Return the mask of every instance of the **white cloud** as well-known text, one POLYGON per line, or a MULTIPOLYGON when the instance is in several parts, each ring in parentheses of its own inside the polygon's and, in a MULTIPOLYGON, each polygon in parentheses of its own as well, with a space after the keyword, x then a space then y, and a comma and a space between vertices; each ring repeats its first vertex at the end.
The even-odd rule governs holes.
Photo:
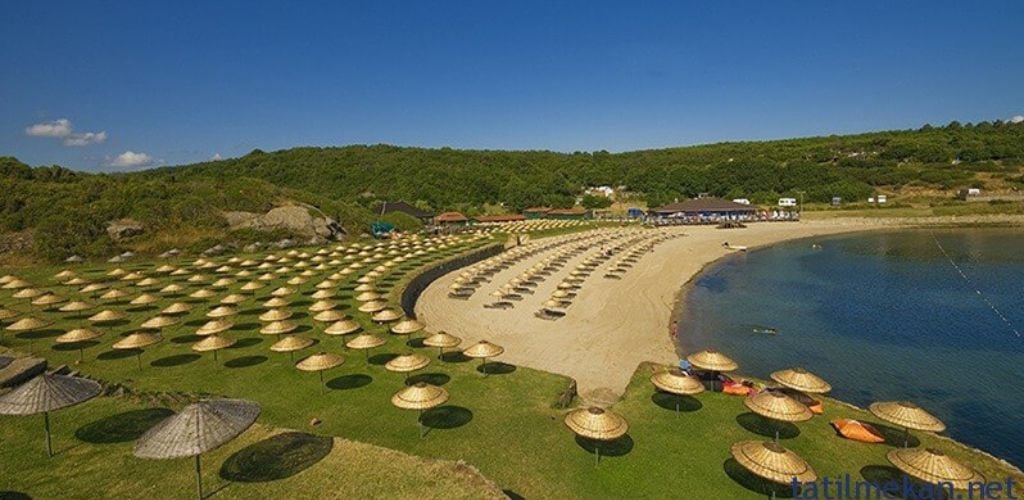
POLYGON ((130 168, 147 166, 153 163, 153 158, 147 154, 143 153, 138 153, 130 151, 126 151, 109 161, 107 166, 125 168, 130 168))
POLYGON ((83 146, 101 143, 107 139, 107 134, 105 131, 97 132, 92 132, 74 133, 72 122, 66 118, 62 118, 49 122, 38 123, 25 128, 25 133, 30 136, 63 139, 63 144, 68 147, 77 146, 83 146))
POLYGON ((210 161, 219 161, 223 159, 221 155, 219 153, 215 153, 210 159, 210 161))
POLYGON ((1016 115, 1012 117, 1011 117, 1009 121, 1015 124, 1024 122, 1024 115, 1016 115))
POLYGON ((30 136, 64 138, 72 133, 72 124, 67 118, 62 118, 55 121, 35 124, 30 126, 25 129, 26 134, 30 136))
POLYGON ((97 133, 90 132, 82 133, 73 133, 64 138, 63 144, 66 146, 86 146, 86 145, 102 143, 107 139, 107 135, 105 131, 102 131, 97 133))

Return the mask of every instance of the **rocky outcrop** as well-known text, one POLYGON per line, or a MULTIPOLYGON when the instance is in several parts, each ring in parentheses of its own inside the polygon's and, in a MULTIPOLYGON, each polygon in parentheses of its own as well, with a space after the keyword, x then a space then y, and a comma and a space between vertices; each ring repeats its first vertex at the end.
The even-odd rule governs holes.
POLYGON ((313 207, 296 205, 276 207, 263 215, 250 212, 224 212, 223 214, 231 230, 246 229, 253 229, 266 231, 275 230, 286 230, 302 238, 319 242, 328 241, 337 241, 344 238, 345 232, 339 223, 313 207))
POLYGON ((145 231, 145 227, 142 222, 132 219, 126 218, 112 221, 108 224, 106 231, 112 240, 118 241, 141 234, 145 231))

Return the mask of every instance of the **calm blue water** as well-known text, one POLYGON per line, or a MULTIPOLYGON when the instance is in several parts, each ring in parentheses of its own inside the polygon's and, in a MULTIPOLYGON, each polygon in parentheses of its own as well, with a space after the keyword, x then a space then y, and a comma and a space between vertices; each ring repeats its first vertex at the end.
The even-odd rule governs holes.
POLYGON ((910 399, 942 418, 950 428, 946 434, 1022 466, 1024 459, 1024 337, 1024 277, 1024 232, 998 229, 922 230, 840 236, 792 242, 726 259, 700 275, 682 307, 679 341, 681 353, 714 346, 737 360, 743 373, 766 378, 773 370, 801 365, 829 380, 835 388, 832 396, 863 407, 876 400, 910 399), (933 235, 970 280, 966 282, 936 245, 933 235), (754 327, 778 328, 778 336, 751 333, 754 327), (1007 318, 1008 325, 982 299, 986 298, 1007 318))

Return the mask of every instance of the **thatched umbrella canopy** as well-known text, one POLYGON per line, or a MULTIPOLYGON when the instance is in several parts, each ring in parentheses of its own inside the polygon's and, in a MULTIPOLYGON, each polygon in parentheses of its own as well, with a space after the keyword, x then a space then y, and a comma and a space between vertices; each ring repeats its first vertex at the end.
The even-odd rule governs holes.
POLYGON ((384 309, 387 308, 387 303, 382 301, 372 301, 364 303, 358 307, 358 311, 366 313, 375 313, 384 309))
POLYGON ((269 323, 262 328, 261 327, 260 333, 264 335, 278 335, 290 333, 298 328, 298 325, 286 320, 284 321, 276 321, 269 323))
POLYGON ((31 301, 31 304, 37 306, 41 306, 46 309, 54 305, 66 302, 68 299, 65 298, 52 293, 46 293, 46 294, 39 296, 31 301))
POLYGON ((16 332, 25 332, 35 330, 49 326, 52 322, 45 320, 32 317, 25 317, 5 327, 7 331, 16 332))
POLYGON ((391 399, 392 404, 400 409, 415 410, 420 412, 418 419, 421 428, 420 435, 423 438, 422 417, 424 411, 441 405, 448 401, 449 395, 447 391, 443 388, 422 382, 417 383, 405 387, 393 395, 391 399))
POLYGON ((371 291, 367 291, 361 293, 355 297, 356 300, 362 302, 367 302, 371 301, 378 300, 382 297, 381 294, 371 291))
POLYGON ((299 336, 291 335, 286 335, 276 342, 269 349, 274 352, 285 352, 289 353, 290 359, 293 359, 294 352, 307 348, 313 345, 314 341, 311 339, 299 336))
POLYGON ((200 454, 212 450, 233 439, 249 428, 260 414, 261 408, 257 403, 243 400, 223 399, 201 400, 184 408, 181 412, 162 421, 148 431, 137 441, 134 451, 136 457, 151 459, 169 459, 189 457, 195 457, 195 464, 198 498, 203 499, 200 454))
POLYGON ((91 296, 96 292, 107 289, 108 285, 101 283, 94 283, 84 286, 78 291, 83 294, 88 294, 91 296))
POLYGON ((128 294, 122 290, 117 288, 115 288, 103 293, 100 297, 100 299, 106 301, 115 301, 122 298, 126 297, 128 294))
POLYGON ((281 297, 274 297, 262 303, 262 307, 269 309, 279 309, 287 307, 290 305, 290 301, 281 297))
POLYGON ((191 350, 198 352, 207 352, 212 351, 214 354, 214 360, 217 360, 217 352, 222 349, 227 348, 235 344, 237 340, 230 338, 221 336, 216 334, 212 334, 207 336, 193 345, 191 350))
POLYGON ((204 324, 194 333, 199 336, 205 336, 214 335, 231 329, 234 325, 231 321, 224 319, 215 319, 204 324))
POLYGON ((216 292, 205 288, 201 288, 189 294, 190 298, 203 300, 208 299, 215 296, 216 292))
MULTIPOLYGON (((813 413, 806 406, 792 398, 780 392, 770 391, 763 391, 755 396, 744 398, 744 405, 754 413, 773 420, 783 422, 800 422, 809 420, 813 417, 813 413)), ((778 440, 779 432, 776 428, 775 440, 778 440)))
POLYGON ((158 330, 175 325, 179 322, 178 318, 172 316, 158 315, 143 322, 140 327, 144 329, 149 329, 158 330))
POLYGON ((160 293, 169 295, 173 294, 177 294, 181 292, 186 288, 176 283, 171 284, 166 286, 159 291, 160 293))
POLYGON ((380 337, 367 333, 356 336, 345 344, 347 348, 359 350, 363 350, 366 358, 368 359, 369 350, 384 345, 387 341, 380 337))
POLYGON ((942 432, 946 429, 946 425, 936 417, 912 402, 906 401, 873 402, 869 407, 869 411, 877 417, 881 419, 904 428, 905 432, 904 448, 908 445, 910 429, 929 432, 942 432))
POLYGON ((247 301, 249 297, 239 294, 230 294, 220 299, 220 304, 225 305, 238 305, 247 301))
POLYGON ((162 338, 159 333, 145 332, 138 332, 129 335, 118 341, 113 344, 112 348, 116 350, 137 350, 137 359, 140 370, 142 368, 141 355, 144 348, 162 341, 162 338))
POLYGON ((830 384, 816 375, 803 368, 797 367, 789 369, 777 371, 771 374, 771 378, 778 383, 786 387, 809 394, 822 394, 830 392, 832 388, 830 384))
POLYGON ((12 278, 2 285, 0 288, 11 290, 17 290, 29 288, 33 285, 31 283, 21 278, 11 277, 12 278))
POLYGON ((336 296, 337 292, 332 289, 321 289, 323 290, 318 290, 309 296, 315 300, 321 300, 330 299, 336 296))
POLYGON ((443 358, 444 348, 453 348, 458 346, 462 342, 461 338, 454 336, 443 331, 440 331, 427 337, 423 340, 423 344, 429 347, 435 347, 439 348, 439 359, 443 358))
POLYGON ((152 304, 157 302, 161 299, 155 295, 144 293, 129 302, 132 305, 136 306, 140 306, 152 304))
POLYGON ((47 293, 39 289, 31 288, 22 288, 15 293, 10 297, 17 299, 34 299, 47 293))
POLYGON ((705 390, 703 385, 700 380, 695 377, 686 374, 677 368, 670 368, 672 369, 658 372, 651 376, 650 380, 657 389, 668 393, 680 395, 693 395, 701 393, 705 390))
POLYGON ((0 288, 4 288, 3 285, 6 285, 12 281, 19 279, 15 276, 11 275, 2 275, 4 276, 0 276, 0 288))
POLYGON ((186 303, 180 302, 176 302, 167 307, 160 312, 164 315, 169 315, 173 316, 186 314, 192 310, 192 306, 186 303))
POLYGON ((123 313, 119 311, 110 309, 106 309, 95 314, 86 319, 88 322, 98 325, 108 324, 125 319, 127 316, 123 313))
POLYGON ((391 333, 398 335, 408 335, 420 331, 424 328, 424 325, 418 321, 411 319, 405 319, 394 324, 390 329, 391 333))
POLYGON ((357 332, 361 327, 359 323, 351 319, 342 319, 333 323, 324 330, 325 334, 334 336, 341 335, 346 335, 357 332))
POLYGON ((323 392, 323 371, 340 366, 345 362, 344 357, 333 353, 319 352, 301 360, 294 366, 301 371, 312 372, 319 372, 321 392, 323 392))
POLYGON ((294 315, 291 311, 283 309, 271 309, 259 315, 258 319, 263 322, 275 322, 287 320, 294 315))
POLYGON ((216 319, 230 317, 238 314, 238 310, 234 307, 229 305, 222 305, 212 309, 205 314, 206 317, 216 319))
POLYGON ((23 384, 10 392, 0 396, 0 415, 20 415, 25 416, 43 413, 46 438, 46 448, 48 456, 53 457, 49 418, 49 412, 75 405, 98 395, 101 391, 101 387, 97 382, 79 377, 47 374, 44 373, 23 384))
POLYGON ((767 442, 750 440, 736 443, 730 449, 731 455, 742 466, 756 476, 774 483, 782 484, 803 483, 817 481, 817 474, 809 464, 793 452, 772 441, 767 442))
POLYGON ((430 359, 422 354, 416 353, 409 353, 395 357, 385 364, 385 369, 389 371, 405 374, 406 379, 408 379, 409 373, 422 369, 430 364, 430 359))
POLYGON ((463 350, 463 354, 467 357, 481 359, 481 366, 486 364, 488 358, 496 357, 504 352, 504 348, 484 340, 482 340, 463 350))
POLYGON ((86 328, 75 328, 55 338, 55 342, 59 344, 78 344, 80 355, 78 362, 81 363, 84 359, 84 350, 87 342, 93 340, 102 336, 102 333, 97 331, 86 328))
POLYGON ((314 315, 312 319, 315 321, 323 323, 333 323, 341 321, 347 318, 347 315, 341 311, 334 309, 330 310, 321 312, 314 315))
POLYGON ((4 321, 15 318, 20 314, 16 311, 0 307, 0 321, 4 321))
POLYGON ((309 311, 315 313, 331 310, 336 308, 337 306, 334 302, 326 300, 319 300, 313 303, 309 308, 309 311))
POLYGON ((366 283, 362 283, 355 287, 353 291, 361 293, 364 292, 373 292, 377 289, 372 284, 366 283))
POLYGON ((246 292, 254 292, 265 287, 266 285, 258 281, 249 281, 242 286, 239 290, 246 292))
MULTIPOLYGON (((625 435, 628 431, 629 426, 625 419, 617 414, 602 408, 594 406, 587 408, 582 408, 569 412, 563 421, 575 434, 584 438, 596 441, 612 441, 625 435)), ((600 460, 600 452, 599 447, 595 446, 595 459, 598 464, 600 460)))
POLYGON ((281 298, 286 297, 295 293, 296 293, 296 289, 289 287, 279 287, 271 292, 271 296, 275 298, 281 298))
POLYGON ((733 360, 723 354, 712 349, 709 349, 689 355, 686 359, 690 364, 699 369, 716 372, 727 372, 736 370, 738 366, 733 360))
POLYGON ((61 312, 69 312, 73 313, 82 312, 89 310, 95 307, 93 304, 83 301, 71 301, 61 306, 58 310, 61 312))
POLYGON ((373 314, 371 318, 374 322, 381 323, 386 323, 390 322, 397 321, 402 318, 402 313, 396 310, 392 309, 383 309, 373 314))
POLYGON ((951 484, 956 490, 968 490, 972 484, 977 484, 985 482, 985 478, 981 474, 969 467, 962 464, 939 450, 931 448, 904 448, 892 450, 885 456, 900 471, 910 476, 929 484, 951 484))

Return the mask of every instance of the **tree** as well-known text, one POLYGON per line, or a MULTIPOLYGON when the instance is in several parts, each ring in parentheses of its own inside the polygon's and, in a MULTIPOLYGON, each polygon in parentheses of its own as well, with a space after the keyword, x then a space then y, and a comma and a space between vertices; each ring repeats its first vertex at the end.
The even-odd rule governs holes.
POLYGON ((582 197, 581 204, 584 208, 591 209, 599 209, 606 208, 612 205, 612 201, 610 198, 603 196, 598 196, 587 194, 582 197))

